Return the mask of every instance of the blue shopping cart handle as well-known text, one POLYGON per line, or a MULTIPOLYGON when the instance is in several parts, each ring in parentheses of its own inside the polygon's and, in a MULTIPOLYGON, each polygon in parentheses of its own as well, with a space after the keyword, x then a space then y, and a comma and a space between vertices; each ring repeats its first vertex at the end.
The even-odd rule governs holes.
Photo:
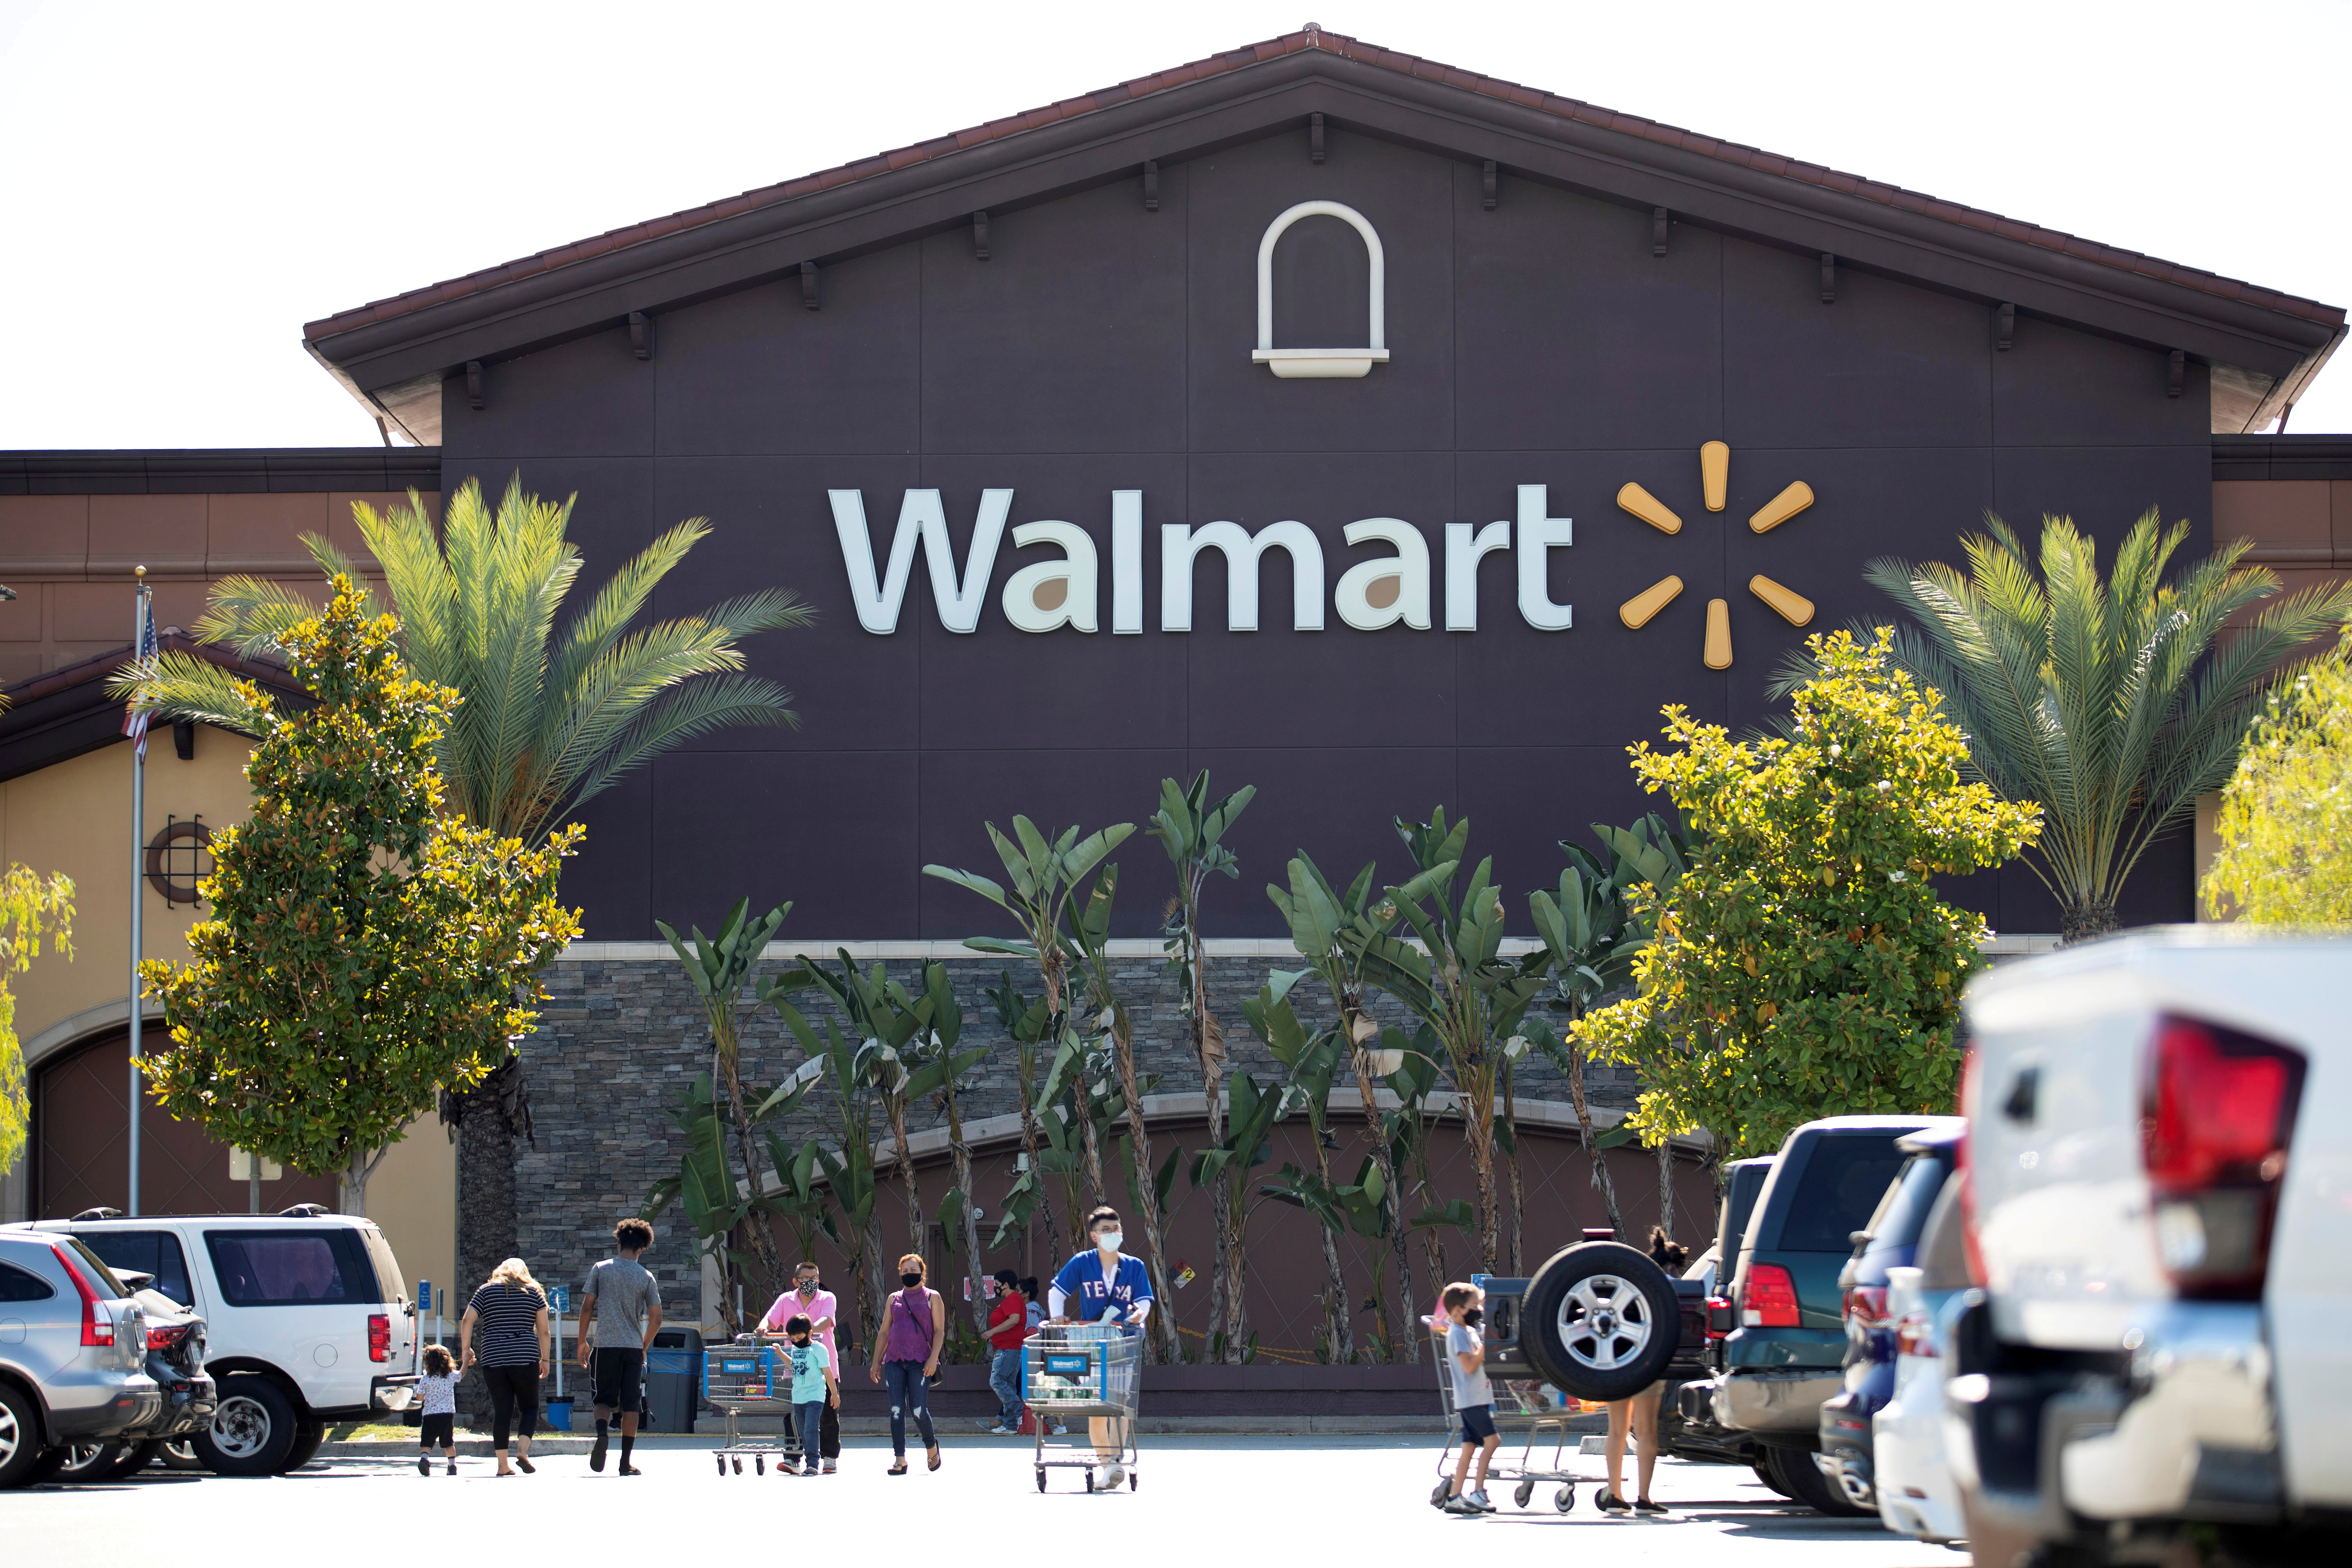
POLYGON ((1090 1355, 1047 1352, 1044 1357, 1044 1371, 1046 1375, 1064 1377, 1083 1377, 1093 1369, 1093 1359, 1090 1355))

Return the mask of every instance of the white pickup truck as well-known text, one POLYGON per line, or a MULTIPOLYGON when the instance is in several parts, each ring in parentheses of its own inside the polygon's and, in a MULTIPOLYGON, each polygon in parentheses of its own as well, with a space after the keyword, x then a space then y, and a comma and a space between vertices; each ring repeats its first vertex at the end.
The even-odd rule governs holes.
POLYGON ((2352 1546, 2352 942, 2209 927, 2169 930, 2098 942, 2000 970, 1970 988, 1962 1108, 1969 1125, 1960 1165, 1965 1239, 1985 1299, 1956 1323, 1948 1355, 1948 1446, 1979 1563, 2151 1563, 2216 1543, 2235 1562, 2336 1560, 2352 1546))

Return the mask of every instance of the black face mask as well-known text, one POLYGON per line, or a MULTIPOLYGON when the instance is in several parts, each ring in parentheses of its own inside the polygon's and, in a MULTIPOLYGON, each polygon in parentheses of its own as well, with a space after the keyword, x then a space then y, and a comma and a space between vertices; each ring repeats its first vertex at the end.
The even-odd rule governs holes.
POLYGON ((917 1272, 904 1272, 899 1277, 903 1286, 910 1289, 922 1285, 923 1274, 917 1272))
POLYGON ((811 1342, 806 1336, 794 1336, 791 1342, 796 1347, 805 1347, 811 1342))
POLYGON ((1483 1308, 1473 1307, 1465 1311, 1464 1321, 1467 1326, 1475 1327, 1483 1326, 1483 1308))

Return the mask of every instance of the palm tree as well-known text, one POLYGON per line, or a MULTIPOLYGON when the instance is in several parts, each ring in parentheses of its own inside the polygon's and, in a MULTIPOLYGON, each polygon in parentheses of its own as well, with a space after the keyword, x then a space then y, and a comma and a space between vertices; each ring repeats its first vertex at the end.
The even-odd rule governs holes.
MULTIPOLYGON (((813 613, 787 590, 769 589, 722 603, 698 615, 631 629, 662 580, 711 529, 697 518, 669 529, 613 576, 584 608, 557 630, 557 618, 583 563, 578 548, 563 537, 576 496, 559 504, 524 493, 516 477, 493 512, 472 479, 450 498, 438 531, 415 490, 408 504, 383 515, 362 501, 352 506, 362 540, 382 566, 400 622, 400 652, 417 679, 457 689, 462 700, 436 750, 452 813, 534 847, 580 806, 635 768, 699 734, 739 724, 797 724, 788 690, 743 672, 742 639, 757 633, 808 626, 813 613)), ((256 733, 263 715, 226 670, 184 652, 165 652, 145 664, 128 666, 110 690, 148 710, 256 733)), ((249 656, 275 648, 289 629, 319 612, 306 596, 272 580, 234 575, 216 583, 193 635, 249 656)), ((325 539, 307 534, 303 542, 326 575, 361 576, 358 567, 325 539)))
MULTIPOLYGON (((2189 531, 2185 521, 2164 530, 2151 509, 2125 535, 2107 582, 2099 580, 2094 543, 2066 517, 2045 517, 2037 563, 2000 517, 1987 513, 1988 532, 1962 540, 1969 569, 1881 558, 1864 572, 1919 623, 1895 638, 1896 660, 1940 694, 1948 715, 1969 734, 1972 765, 2005 798, 2042 804, 2044 830, 2026 860, 2061 905, 2063 938, 2071 943, 2117 930, 2116 902, 2123 884, 2152 843, 2192 820, 2198 797, 2219 789, 2230 777, 2248 727, 2312 638, 2352 617, 2352 586, 2315 587, 2278 599, 2223 642, 2224 625, 2281 587, 2268 568, 2238 564, 2251 542, 2230 542, 2168 584, 2164 570, 2189 531)), ((1811 674, 1801 657, 1783 666, 1772 687, 1778 697, 1811 674)))

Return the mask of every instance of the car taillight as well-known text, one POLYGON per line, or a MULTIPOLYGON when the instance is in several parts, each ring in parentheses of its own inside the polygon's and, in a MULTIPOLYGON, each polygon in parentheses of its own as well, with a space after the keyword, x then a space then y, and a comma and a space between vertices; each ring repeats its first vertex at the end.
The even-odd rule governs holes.
POLYGON ((1971 1284, 1982 1288, 1989 1279, 1982 1254, 1978 1227, 1971 1151, 1975 1123, 1974 1107, 1980 1079, 1980 1058, 1972 1040, 1965 1048, 1957 1110, 1966 1120, 1956 1151, 1956 1171, 1959 1184, 1958 1202, 1965 1267, 1971 1284))
POLYGON ((1939 1353, 1932 1320, 1925 1311, 1916 1310, 1907 1313, 1895 1327, 1896 1355, 1932 1357, 1939 1353))
POLYGON ((2189 1297, 2259 1300, 2266 1279, 2268 1250, 2305 1066, 2302 1053, 2252 1037, 2182 1018, 2159 1018, 2145 1078, 2142 1157, 2153 1189, 2153 1217, 2160 1262, 2177 1289, 2189 1297))
POLYGON ((1726 1297, 1717 1296, 1706 1298, 1707 1331, 1706 1336, 1710 1342, 1726 1339, 1736 1321, 1731 1301, 1726 1297))
POLYGON ((82 1299, 80 1344, 85 1347, 112 1347, 115 1342, 115 1325, 110 1313, 101 1310, 100 1298, 67 1249, 58 1247, 54 1252, 82 1299))
POLYGON ((1752 1264, 1748 1283, 1742 1298, 1742 1323, 1748 1327, 1799 1327, 1801 1322, 1800 1307, 1792 1278, 1785 1267, 1769 1264, 1752 1264))
POLYGON ((1865 1329, 1875 1329, 1886 1326, 1887 1289, 1883 1286, 1857 1286, 1845 1290, 1843 1300, 1843 1313, 1847 1320, 1865 1329))
POLYGON ((186 1323, 173 1325, 150 1326, 147 1334, 147 1347, 152 1350, 168 1350, 177 1346, 187 1335, 194 1325, 186 1323))
POLYGON ((383 1363, 390 1360, 391 1328, 389 1316, 384 1314, 372 1314, 368 1320, 368 1344, 371 1362, 383 1363))

